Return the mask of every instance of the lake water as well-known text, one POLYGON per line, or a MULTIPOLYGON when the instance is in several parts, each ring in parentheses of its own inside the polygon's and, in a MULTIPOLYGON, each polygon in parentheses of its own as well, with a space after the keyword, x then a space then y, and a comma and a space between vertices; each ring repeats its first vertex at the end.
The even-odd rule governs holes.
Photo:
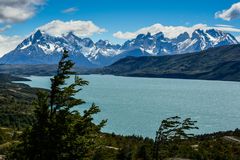
MULTIPOLYGON (((197 125, 200 129, 193 132, 198 134, 203 133, 208 133, 217 131, 232 130, 240 127, 240 82, 234 82, 214 81, 194 80, 166 79, 156 78, 144 78, 122 77, 107 75, 83 75, 81 77, 90 82, 89 86, 84 87, 82 91, 76 96, 83 99, 87 102, 86 105, 77 108, 82 111, 93 102, 100 106, 101 112, 95 117, 95 121, 98 122, 102 119, 108 119, 108 122, 106 126, 103 130, 105 132, 127 135, 139 135, 151 137, 155 137, 155 132, 158 128, 161 120, 168 117, 177 115, 185 118, 190 117, 194 120, 198 121, 197 125)), ((49 88, 50 84, 50 77, 30 76, 32 77, 27 77, 33 81, 29 82, 23 82, 33 87, 49 88)))

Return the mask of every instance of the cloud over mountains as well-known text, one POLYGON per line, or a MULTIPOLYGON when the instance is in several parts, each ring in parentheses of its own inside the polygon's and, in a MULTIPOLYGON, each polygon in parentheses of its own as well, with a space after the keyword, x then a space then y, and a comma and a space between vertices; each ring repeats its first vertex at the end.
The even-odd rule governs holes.
POLYGON ((218 18, 220 18, 224 20, 229 21, 235 19, 239 19, 240 17, 240 2, 233 4, 229 9, 221 11, 215 13, 215 17, 218 18))
POLYGON ((39 29, 51 35, 56 36, 60 36, 70 33, 68 32, 72 32, 78 36, 83 37, 92 36, 92 35, 97 33, 97 34, 101 33, 106 32, 106 29, 102 28, 101 28, 95 24, 91 21, 79 21, 81 20, 75 21, 65 21, 55 20, 38 28, 39 29))
POLYGON ((137 35, 142 34, 147 34, 148 32, 152 34, 157 34, 155 33, 163 32, 166 37, 169 38, 175 38, 179 35, 184 32, 186 32, 191 35, 196 29, 200 29, 204 30, 211 29, 217 29, 222 31, 231 32, 240 32, 240 29, 236 28, 233 26, 219 24, 215 26, 212 27, 205 24, 197 24, 190 27, 184 26, 166 26, 158 23, 153 25, 136 30, 138 31, 129 32, 125 32, 119 31, 113 34, 113 35, 115 38, 124 39, 132 39, 136 37, 137 35))

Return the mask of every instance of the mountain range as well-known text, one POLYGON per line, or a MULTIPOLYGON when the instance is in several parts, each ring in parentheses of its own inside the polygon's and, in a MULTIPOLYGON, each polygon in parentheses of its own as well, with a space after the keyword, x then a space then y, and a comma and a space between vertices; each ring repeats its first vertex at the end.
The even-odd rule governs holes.
POLYGON ((240 44, 235 45, 231 45, 212 48, 199 52, 192 54, 187 54, 163 56, 132 57, 127 57, 120 60, 116 62, 109 66, 93 70, 91 73, 94 74, 108 74, 120 76, 148 77, 169 78, 194 79, 219 80, 240 81, 240 44))
POLYGON ((121 45, 112 43, 106 40, 101 40, 94 42, 89 38, 81 38, 77 36, 72 32, 58 37, 47 34, 40 30, 38 30, 27 38, 12 51, 4 55, 0 60, 0 64, 57 64, 64 49, 68 50, 71 59, 75 62, 77 66, 86 67, 100 67, 109 65, 120 59, 130 56, 138 57, 145 56, 154 56, 171 55, 189 53, 201 51, 215 47, 237 44, 239 43, 233 35, 215 29, 203 30, 197 29, 191 34, 186 32, 181 34, 177 37, 172 39, 165 37, 162 32, 152 35, 150 33, 144 34, 139 34, 136 38, 127 41, 121 45))

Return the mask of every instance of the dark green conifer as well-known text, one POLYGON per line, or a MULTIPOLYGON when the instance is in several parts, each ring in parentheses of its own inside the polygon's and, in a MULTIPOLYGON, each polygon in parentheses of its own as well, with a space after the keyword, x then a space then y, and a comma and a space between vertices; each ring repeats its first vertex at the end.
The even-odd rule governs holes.
POLYGON ((183 139, 187 139, 194 136, 194 134, 187 132, 192 129, 197 129, 199 128, 195 126, 195 123, 198 121, 192 121, 191 118, 187 118, 182 121, 181 122, 181 118, 177 116, 173 117, 172 117, 162 120, 162 121, 158 130, 156 133, 155 143, 154 150, 154 159, 157 160, 159 159, 159 149, 160 145, 165 143, 167 142, 179 140, 183 139))
POLYGON ((67 84, 66 80, 71 80, 70 75, 76 74, 71 70, 74 65, 72 61, 68 59, 68 52, 64 51, 62 58, 59 63, 57 73, 51 80, 51 88, 50 93, 39 93, 38 96, 37 107, 35 113, 36 120, 32 127, 27 129, 23 134, 21 143, 15 148, 9 158, 20 160, 22 159, 27 160, 80 160, 90 156, 96 146, 96 139, 99 135, 101 128, 105 125, 106 121, 103 121, 97 125, 92 122, 93 120, 92 115, 100 112, 99 107, 94 104, 87 110, 80 114, 81 113, 73 108, 86 102, 73 96, 80 91, 82 86, 84 86, 89 83, 76 75, 73 84, 67 84))

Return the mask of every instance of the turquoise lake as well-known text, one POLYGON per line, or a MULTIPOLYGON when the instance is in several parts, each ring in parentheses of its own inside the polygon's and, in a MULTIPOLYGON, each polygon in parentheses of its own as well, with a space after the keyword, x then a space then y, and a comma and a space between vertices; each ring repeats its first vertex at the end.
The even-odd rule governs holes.
MULTIPOLYGON (((102 119, 108 119, 108 122, 102 131, 106 132, 127 135, 140 135, 146 137, 154 137, 162 119, 177 115, 183 118, 191 117, 194 120, 198 120, 197 125, 200 129, 193 132, 198 134, 229 130, 233 130, 240 127, 240 82, 234 82, 216 81, 194 80, 170 79, 152 78, 144 78, 124 77, 108 75, 85 75, 80 76, 91 83, 87 86, 85 86, 81 92, 77 94, 77 97, 84 99, 87 103, 83 106, 76 107, 81 111, 82 111, 92 104, 93 102, 100 106, 101 112, 95 116, 95 123, 102 119)), ((50 88, 50 77, 36 76, 26 77, 33 80, 25 83, 33 87, 50 88)))

